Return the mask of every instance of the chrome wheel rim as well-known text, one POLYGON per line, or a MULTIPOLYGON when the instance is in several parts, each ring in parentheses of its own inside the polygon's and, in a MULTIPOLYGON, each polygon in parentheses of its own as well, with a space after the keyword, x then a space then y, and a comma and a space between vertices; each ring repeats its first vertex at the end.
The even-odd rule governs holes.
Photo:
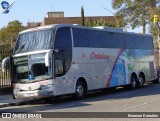
POLYGON ((84 90, 82 85, 78 85, 77 88, 77 92, 78 96, 83 96, 84 90))
POLYGON ((135 88, 136 86, 136 82, 134 78, 132 81, 132 87, 135 88))
POLYGON ((140 86, 144 85, 143 84, 143 78, 141 77, 140 76, 139 81, 140 86))

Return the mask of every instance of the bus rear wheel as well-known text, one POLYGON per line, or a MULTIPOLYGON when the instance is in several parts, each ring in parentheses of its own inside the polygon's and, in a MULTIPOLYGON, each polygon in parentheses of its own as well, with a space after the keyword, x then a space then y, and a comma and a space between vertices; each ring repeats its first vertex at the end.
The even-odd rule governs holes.
POLYGON ((78 81, 76 85, 76 89, 75 96, 76 99, 82 99, 86 96, 87 92, 86 86, 82 81, 78 81))
POLYGON ((139 77, 137 86, 140 88, 141 87, 142 87, 145 81, 145 79, 144 75, 140 74, 139 77))
POLYGON ((137 86, 137 82, 138 84, 137 79, 137 78, 135 74, 134 73, 131 77, 131 80, 130 89, 135 89, 137 86))

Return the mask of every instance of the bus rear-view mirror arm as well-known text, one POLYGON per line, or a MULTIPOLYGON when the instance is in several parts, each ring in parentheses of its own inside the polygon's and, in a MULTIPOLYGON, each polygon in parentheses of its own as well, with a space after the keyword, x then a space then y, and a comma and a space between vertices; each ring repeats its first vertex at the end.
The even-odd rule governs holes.
POLYGON ((2 72, 5 72, 5 66, 7 62, 11 60, 11 57, 7 57, 3 59, 2 62, 2 72))
POLYGON ((51 56, 53 52, 54 51, 50 50, 46 53, 45 58, 45 66, 48 67, 50 66, 50 62, 51 56))

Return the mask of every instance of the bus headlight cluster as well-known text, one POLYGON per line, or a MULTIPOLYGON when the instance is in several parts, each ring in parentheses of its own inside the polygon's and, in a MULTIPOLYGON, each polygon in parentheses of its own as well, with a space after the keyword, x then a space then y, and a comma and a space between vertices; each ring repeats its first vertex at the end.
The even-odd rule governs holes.
POLYGON ((53 87, 53 85, 41 85, 40 89, 41 87, 41 90, 49 89, 53 87))

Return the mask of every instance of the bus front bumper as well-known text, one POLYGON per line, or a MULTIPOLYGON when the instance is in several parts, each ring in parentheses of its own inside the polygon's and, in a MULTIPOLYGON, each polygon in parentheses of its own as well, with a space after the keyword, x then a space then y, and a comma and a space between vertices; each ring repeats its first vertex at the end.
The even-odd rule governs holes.
POLYGON ((13 94, 14 94, 14 98, 17 99, 24 99, 28 98, 26 99, 33 98, 38 98, 47 97, 51 97, 55 96, 53 89, 54 88, 50 88, 48 89, 40 90, 26 91, 21 91, 17 89, 14 89, 13 94))

